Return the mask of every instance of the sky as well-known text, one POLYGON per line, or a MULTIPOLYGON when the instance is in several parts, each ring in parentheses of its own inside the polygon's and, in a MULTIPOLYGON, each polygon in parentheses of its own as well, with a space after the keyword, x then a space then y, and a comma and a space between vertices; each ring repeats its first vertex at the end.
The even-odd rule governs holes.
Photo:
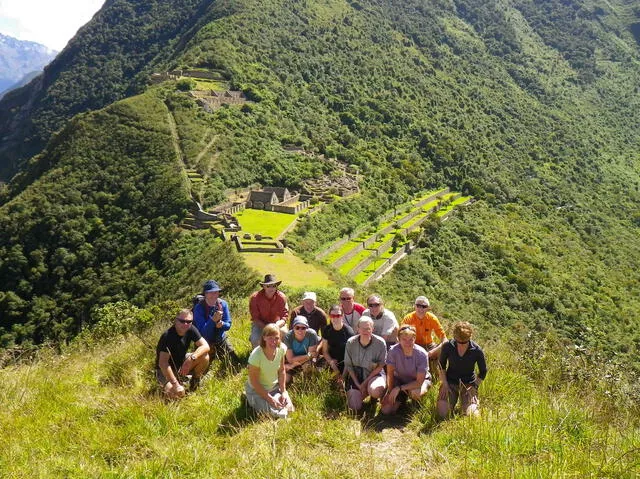
POLYGON ((105 0, 0 0, 0 33, 22 40, 27 40, 36 42, 58 51, 62 50, 80 27, 87 23, 103 4, 105 0))

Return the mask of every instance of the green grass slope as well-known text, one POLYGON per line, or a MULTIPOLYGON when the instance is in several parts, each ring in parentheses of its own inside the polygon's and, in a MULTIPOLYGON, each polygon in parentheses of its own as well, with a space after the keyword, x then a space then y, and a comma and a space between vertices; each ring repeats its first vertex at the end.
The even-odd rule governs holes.
MULTIPOLYGON (((236 477, 307 477, 312 471, 320 477, 406 476, 431 478, 562 477, 636 477, 640 471, 637 456, 640 433, 638 408, 610 394, 611 382, 602 377, 580 382, 556 382, 550 390, 545 369, 561 369, 562 353, 549 348, 536 358, 517 355, 521 344, 513 341, 508 346, 479 337, 488 354, 489 375, 481 387, 481 419, 457 417, 441 423, 434 420, 435 389, 430 392, 418 407, 391 421, 375 415, 372 409, 361 419, 346 411, 344 398, 335 390, 326 374, 297 378, 290 391, 297 410, 288 421, 276 421, 254 418, 240 399, 247 372, 225 372, 216 365, 199 391, 178 403, 165 404, 154 387, 152 372, 155 340, 167 323, 168 310, 155 309, 155 315, 166 318, 138 336, 119 337, 105 344, 105 337, 88 334, 58 355, 42 350, 38 359, 0 369, 2 409, 0 413, 0 462, 3 477, 217 477, 230 474, 236 477)), ((235 320, 231 337, 242 356, 248 355, 246 301, 231 301, 235 320)), ((549 339, 539 338, 538 351, 554 343, 549 339)))

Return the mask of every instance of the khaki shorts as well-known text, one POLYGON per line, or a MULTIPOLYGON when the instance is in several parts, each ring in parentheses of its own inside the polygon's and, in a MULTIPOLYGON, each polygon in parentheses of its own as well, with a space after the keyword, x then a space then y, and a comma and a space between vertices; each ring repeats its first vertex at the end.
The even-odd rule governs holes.
POLYGON ((449 383, 448 401, 451 409, 453 409, 460 398, 462 411, 466 411, 471 404, 479 405, 478 392, 478 387, 474 384, 467 385, 463 384, 456 385, 449 383))

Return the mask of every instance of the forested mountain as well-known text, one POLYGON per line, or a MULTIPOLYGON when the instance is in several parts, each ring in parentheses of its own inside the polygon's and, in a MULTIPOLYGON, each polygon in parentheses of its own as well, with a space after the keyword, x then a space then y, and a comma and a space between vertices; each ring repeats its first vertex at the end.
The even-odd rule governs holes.
POLYGON ((170 44, 189 39, 189 32, 200 19, 203 7, 211 2, 204 0, 152 0, 146 1, 108 0, 90 22, 83 27, 38 79, 25 87, 5 96, 0 103, 0 179, 10 178, 33 155, 41 151, 53 133, 57 131, 75 114, 100 108, 140 90, 148 76, 138 74, 153 61, 161 58, 170 44))
MULTIPOLYGON (((328 174, 327 167, 309 156, 288 155, 281 146, 292 143, 357 167, 362 174, 362 196, 335 204, 303 222, 290 238, 293 248, 310 255, 326 242, 376 218, 385 208, 402 202, 416 190, 446 185, 473 195, 478 200, 465 214, 443 225, 431 224, 421 242, 422 248, 376 288, 391 297, 404 298, 424 292, 442 302, 443 315, 468 319, 491 328, 507 327, 542 335, 555 328, 581 351, 598 352, 638 366, 640 294, 640 187, 638 178, 640 137, 638 8, 619 0, 603 5, 588 1, 341 1, 114 1, 108 3, 35 82, 0 101, 1 163, 5 177, 21 167, 21 173, 5 188, 0 213, 0 304, 2 344, 67 336, 91 320, 91 306, 122 298, 144 305, 160 294, 176 295, 164 277, 182 274, 168 252, 182 251, 180 242, 199 242, 173 229, 188 206, 187 186, 179 173, 184 163, 213 178, 208 203, 220 201, 220 191, 256 182, 297 187, 303 178, 328 174), (196 68, 220 72, 233 88, 242 89, 253 103, 206 113, 171 82, 146 88, 148 74, 175 68, 196 68), (170 127, 175 121, 181 158, 176 158, 170 127), (201 144, 215 137, 210 154, 200 155, 201 144)), ((247 286, 239 278, 229 281, 241 291, 247 286)))
POLYGON ((40 44, 34 42, 18 40, 6 35, 0 34, 0 99, 5 91, 16 86, 21 82, 26 83, 25 78, 31 79, 35 72, 39 71, 54 58, 56 52, 40 44))

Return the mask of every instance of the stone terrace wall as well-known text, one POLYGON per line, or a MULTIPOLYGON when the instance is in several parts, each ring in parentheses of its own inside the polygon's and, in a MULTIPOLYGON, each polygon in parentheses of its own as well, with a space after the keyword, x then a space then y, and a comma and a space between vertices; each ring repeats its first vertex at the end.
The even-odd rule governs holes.
POLYGON ((249 241, 243 242, 239 235, 236 235, 232 238, 235 243, 237 250, 240 252, 250 252, 273 253, 284 253, 284 246, 278 241, 265 241, 267 242, 249 241))
POLYGON ((393 255, 389 258, 380 266, 364 281, 363 286, 367 286, 382 274, 385 270, 390 268, 394 264, 398 261, 404 256, 411 253, 416 247, 410 243, 407 243, 404 247, 400 249, 393 255))

